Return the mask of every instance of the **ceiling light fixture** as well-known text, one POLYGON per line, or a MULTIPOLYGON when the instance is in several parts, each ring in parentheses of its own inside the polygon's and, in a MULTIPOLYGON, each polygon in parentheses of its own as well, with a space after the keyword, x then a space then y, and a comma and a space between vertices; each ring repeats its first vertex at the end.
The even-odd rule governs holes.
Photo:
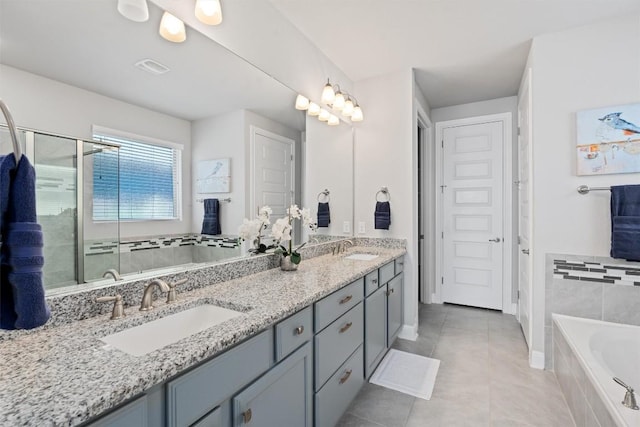
POLYGON ((321 97, 321 101, 326 104, 331 105, 334 101, 335 97, 335 93, 333 87, 328 79, 326 84, 323 89, 321 97))
POLYGON ((311 102, 310 102, 308 110, 308 114, 311 116, 318 116, 320 113, 321 109, 319 105, 315 103, 311 102))
POLYGON ((178 43, 182 42, 186 40, 186 32, 184 22, 177 18, 173 15, 166 11, 165 11, 162 17, 159 30, 159 34, 164 38, 169 41, 173 42, 178 43))
POLYGON ((361 108, 356 101, 356 104, 354 108, 353 113, 351 116, 351 121, 354 122, 358 122, 363 121, 363 112, 361 108))
POLYGON ((329 78, 324 86, 321 95, 321 101, 328 106, 335 112, 340 112, 345 117, 350 117, 352 122, 357 122, 362 121, 364 117, 362 109, 354 97, 345 91, 342 90, 338 84, 332 84, 329 78))
POLYGON ((307 110, 310 106, 310 100, 302 95, 298 94, 296 98, 295 107, 298 110, 307 110))
POLYGON ((351 117, 351 114, 352 116, 354 110, 354 106, 353 102, 350 97, 348 97, 342 110, 342 115, 346 117, 351 117))
POLYGON ((146 0, 118 0, 117 7, 118 12, 123 16, 130 20, 137 22, 146 22, 149 18, 149 14, 147 2, 146 0))
POLYGON ((340 124, 339 118, 336 116, 332 114, 331 114, 328 120, 328 125, 331 126, 336 126, 340 124))
POLYGON ((318 117, 320 121, 325 122, 327 122, 329 119, 331 115, 327 110, 323 109, 321 109, 318 117))
POLYGON ((199 21, 205 24, 210 25, 219 25, 222 21, 222 14, 220 0, 196 0, 195 11, 195 15, 199 21))

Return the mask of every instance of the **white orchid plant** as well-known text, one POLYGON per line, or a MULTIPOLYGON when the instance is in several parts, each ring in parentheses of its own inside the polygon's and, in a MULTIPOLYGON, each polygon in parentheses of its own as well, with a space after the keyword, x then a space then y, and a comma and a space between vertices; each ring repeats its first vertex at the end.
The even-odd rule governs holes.
POLYGON ((298 251, 306 242, 294 249, 292 246, 292 241, 293 221, 297 220, 301 220, 303 226, 308 228, 314 232, 317 228, 317 224, 313 220, 310 209, 300 208, 294 204, 287 210, 287 216, 276 220, 272 227, 271 234, 277 246, 275 253, 281 254, 284 256, 290 256, 291 262, 298 265, 302 259, 298 251))
POLYGON ((258 216, 252 220, 244 219, 243 224, 240 226, 238 231, 239 235, 239 240, 243 241, 248 240, 253 241, 253 248, 248 250, 249 252, 256 253, 264 253, 269 249, 273 248, 275 246, 267 246, 262 241, 263 236, 262 233, 270 224, 270 217, 272 213, 272 209, 268 206, 263 206, 259 211, 258 216))

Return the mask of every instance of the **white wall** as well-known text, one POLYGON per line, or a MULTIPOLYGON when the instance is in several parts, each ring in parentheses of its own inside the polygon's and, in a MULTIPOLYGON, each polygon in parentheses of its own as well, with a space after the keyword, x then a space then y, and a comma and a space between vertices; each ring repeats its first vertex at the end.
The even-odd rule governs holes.
MULTIPOLYGON (((220 218, 222 234, 231 235, 237 235, 238 228, 242 223, 244 218, 253 218, 255 214, 248 211, 250 204, 249 196, 250 140, 250 130, 252 126, 277 134, 295 141, 296 154, 300 160, 301 142, 301 132, 247 110, 239 110, 225 114, 200 120, 193 121, 192 132, 192 160, 194 167, 194 173, 192 178, 193 200, 208 198, 231 198, 231 203, 220 203, 220 218), (230 158, 231 172, 230 193, 204 194, 197 194, 196 177, 195 173, 198 161, 218 158, 230 158)), ((204 212, 203 203, 195 202, 192 212, 192 231, 200 233, 204 212)), ((297 161, 296 166, 296 200, 300 200, 301 161, 297 161)))
POLYGON ((197 233, 201 232, 204 213, 203 204, 196 199, 215 198, 231 198, 231 203, 220 203, 220 219, 222 234, 235 235, 245 216, 245 188, 247 184, 245 176, 245 155, 246 157, 244 126, 245 117, 243 109, 233 112, 192 122, 192 163, 193 167, 192 184, 193 193, 192 226, 192 231, 197 233), (217 159, 230 158, 230 169, 231 175, 230 192, 222 194, 197 194, 196 177, 197 165, 199 161, 217 159))
POLYGON ((310 208, 315 219, 317 214, 318 194, 327 188, 330 192, 330 201, 329 202, 331 221, 328 228, 318 228, 317 234, 337 236, 342 235, 351 236, 351 232, 343 234, 343 223, 347 220, 353 232, 353 134, 351 126, 342 123, 338 126, 330 126, 314 117, 307 116, 306 124, 307 138, 305 142, 305 187, 304 206, 310 208))
MULTIPOLYGON (((517 95, 503 98, 439 108, 431 110, 431 118, 434 123, 445 121, 462 119, 466 118, 503 113, 511 113, 512 117, 512 160, 509 165, 512 170, 512 177, 518 177, 518 147, 517 95)), ((511 278, 505 280, 510 280, 512 288, 512 301, 517 303, 518 275, 517 264, 518 256, 517 233, 517 225, 518 213, 517 209, 518 193, 518 188, 514 185, 512 188, 512 198, 513 202, 512 219, 514 226, 513 238, 509 247, 511 254, 513 268, 511 278)), ((511 307, 504 309, 510 311, 511 307)))
POLYGON ((557 33, 544 35, 534 39, 529 64, 532 68, 533 130, 533 318, 533 350, 544 352, 545 254, 549 253, 608 256, 610 246, 609 192, 594 192, 588 195, 579 195, 575 190, 579 185, 604 186, 640 183, 640 174, 609 175, 580 177, 576 176, 576 148, 575 113, 580 110, 640 102, 640 16, 633 15, 557 33))
POLYGON ((88 140, 92 140, 92 125, 100 125, 105 127, 173 142, 184 145, 182 156, 183 211, 184 215, 182 220, 166 221, 121 222, 120 237, 151 235, 188 232, 192 226, 188 208, 191 202, 191 126, 190 122, 110 98, 72 86, 0 64, 0 93, 3 99, 9 106, 17 126, 88 140))
POLYGON ((415 201, 417 190, 417 181, 414 176, 414 124, 414 110, 413 75, 411 69, 391 74, 356 82, 355 86, 360 104, 367 106, 365 120, 354 125, 355 131, 354 193, 355 205, 354 220, 357 228, 358 222, 365 221, 367 237, 390 237, 407 239, 407 253, 405 261, 405 326, 417 327, 417 310, 418 300, 417 277, 417 208, 415 201), (389 230, 374 230, 375 195, 382 186, 388 187, 391 198, 391 225, 389 230))

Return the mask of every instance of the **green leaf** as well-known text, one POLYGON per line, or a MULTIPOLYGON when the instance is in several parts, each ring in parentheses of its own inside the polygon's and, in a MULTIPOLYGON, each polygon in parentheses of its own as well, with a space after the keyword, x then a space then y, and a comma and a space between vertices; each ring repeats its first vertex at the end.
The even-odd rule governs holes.
POLYGON ((291 262, 295 264, 299 264, 301 261, 301 256, 299 253, 295 252, 294 251, 291 255, 291 262))

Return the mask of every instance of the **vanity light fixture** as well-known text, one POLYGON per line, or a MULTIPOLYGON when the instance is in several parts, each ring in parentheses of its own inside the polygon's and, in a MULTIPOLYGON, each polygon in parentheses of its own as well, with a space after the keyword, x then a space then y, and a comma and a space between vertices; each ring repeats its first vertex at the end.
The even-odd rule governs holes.
POLYGON ((327 122, 329 119, 331 115, 327 110, 323 109, 322 108, 318 117, 320 121, 325 122, 327 122))
POLYGON ((308 110, 308 114, 311 116, 319 116, 321 109, 319 105, 315 103, 311 102, 310 102, 308 110))
POLYGON ((177 18, 173 15, 166 11, 165 11, 162 17, 159 30, 159 34, 164 38, 169 41, 173 42, 178 43, 182 42, 186 40, 186 32, 184 22, 177 18))
POLYGON ((336 94, 335 93, 333 87, 328 79, 326 84, 323 89, 321 97, 321 101, 326 104, 330 105, 334 102, 336 94))
POLYGON ((220 0, 196 0, 195 11, 195 15, 199 21, 205 24, 210 25, 219 25, 222 21, 222 14, 220 0))
POLYGON ((348 97, 342 110, 342 115, 346 117, 351 117, 354 111, 354 106, 353 102, 350 97, 348 97))
POLYGON ((342 92, 338 90, 338 92, 336 92, 335 97, 333 104, 333 108, 339 111, 343 109, 345 105, 345 98, 342 92))
POLYGON ((339 118, 336 116, 332 114, 331 114, 328 120, 328 125, 331 126, 336 126, 340 124, 339 118))
POLYGON ((304 96, 300 94, 298 94, 296 98, 295 107, 297 110, 301 110, 303 111, 309 109, 310 105, 310 103, 309 99, 304 96))
POLYGON ((137 22, 146 22, 149 18, 149 14, 147 2, 146 0, 118 0, 117 7, 118 12, 123 16, 130 20, 137 22))
POLYGON ((351 121, 354 122, 358 122, 363 121, 363 112, 361 108, 356 101, 356 104, 354 108, 353 113, 351 116, 351 121))

